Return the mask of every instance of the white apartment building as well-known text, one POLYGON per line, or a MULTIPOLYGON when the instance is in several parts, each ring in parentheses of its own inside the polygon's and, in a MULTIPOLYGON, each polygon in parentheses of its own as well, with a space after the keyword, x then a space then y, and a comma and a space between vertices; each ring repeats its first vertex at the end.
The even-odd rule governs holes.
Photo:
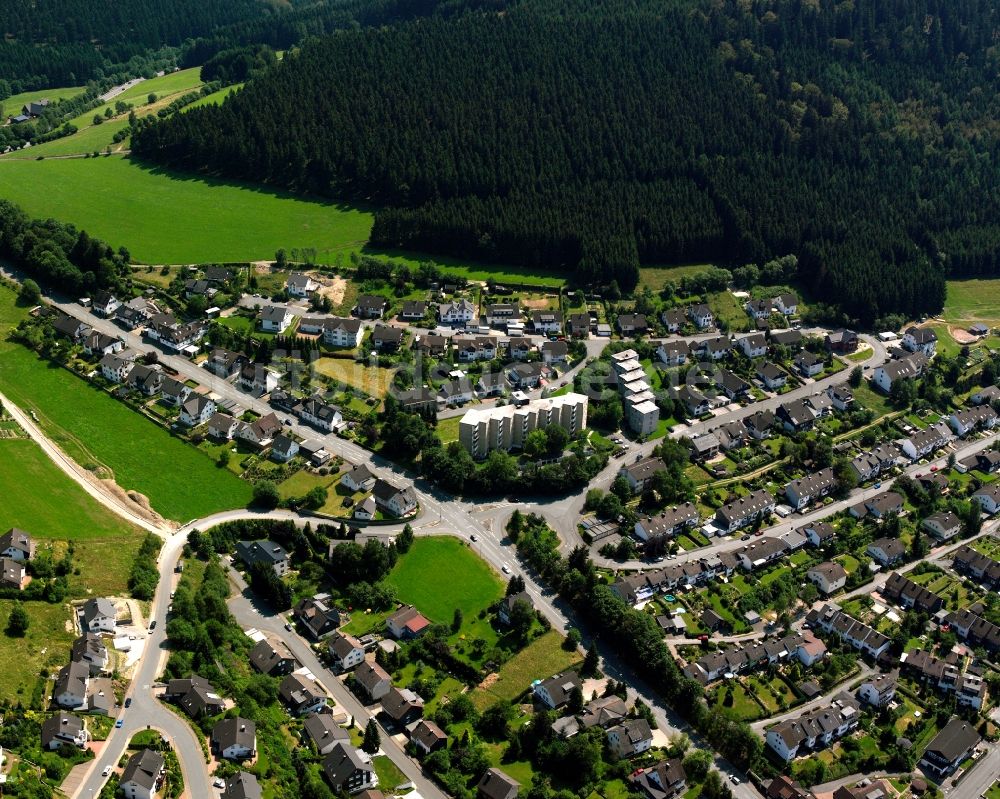
POLYGON ((586 427, 588 398, 582 394, 568 393, 564 395, 532 401, 519 407, 508 405, 495 408, 469 410, 460 420, 459 441, 474 458, 485 458, 490 451, 497 449, 508 451, 521 448, 528 434, 534 430, 556 425, 562 426, 571 436, 586 427))

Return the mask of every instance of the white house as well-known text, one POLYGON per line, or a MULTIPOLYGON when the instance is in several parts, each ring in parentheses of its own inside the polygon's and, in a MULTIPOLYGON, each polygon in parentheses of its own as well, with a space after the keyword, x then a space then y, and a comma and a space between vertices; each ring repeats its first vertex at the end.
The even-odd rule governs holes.
POLYGON ((889 393, 894 382, 905 379, 914 379, 920 376, 926 361, 922 353, 917 353, 908 357, 890 361, 875 368, 872 380, 883 392, 889 393))
POLYGON ((90 677, 90 670, 87 664, 80 662, 72 662, 59 671, 53 688, 52 695, 54 701, 59 707, 71 709, 80 708, 86 704, 87 696, 87 689, 90 677))
POLYGON ((972 495, 971 499, 980 505, 984 513, 991 515, 995 514, 1000 507, 1000 484, 992 483, 984 486, 972 495))
POLYGON ((222 758, 232 760, 241 760, 251 758, 256 754, 256 728, 254 722, 240 717, 222 719, 213 728, 211 734, 211 748, 216 755, 222 758))
POLYGON ((99 367, 104 378, 112 382, 119 383, 124 381, 133 367, 133 363, 129 360, 121 357, 115 354, 108 354, 103 357, 99 363, 99 367))
POLYGON ((698 328, 703 330, 708 329, 714 326, 715 322, 714 316, 710 308, 707 304, 699 304, 688 307, 688 316, 698 328))
POLYGON ((738 345, 746 356, 751 359, 765 356, 767 350, 767 341, 763 334, 759 333, 753 333, 738 340, 738 345))
POLYGON ((949 416, 949 425, 958 437, 963 438, 971 432, 978 429, 992 429, 996 426, 998 418, 997 414, 989 404, 954 412, 949 416))
POLYGON ((417 508, 417 500, 412 488, 408 487, 401 488, 385 480, 376 479, 373 489, 373 495, 376 505, 390 514, 398 518, 408 515, 417 508))
POLYGON ((838 563, 830 561, 816 565, 807 571, 807 577, 824 595, 828 595, 844 587, 848 576, 846 570, 838 563))
POLYGON ((476 306, 467 299, 461 298, 439 306, 439 318, 442 324, 460 325, 464 325, 476 318, 476 306))
POLYGON ((117 612, 113 603, 107 599, 102 597, 89 599, 84 605, 82 611, 83 620, 87 630, 91 632, 103 632, 114 633, 116 628, 116 620, 117 612))
POLYGON ((934 355, 936 348, 937 338, 935 332, 929 328, 919 328, 911 326, 905 332, 901 342, 903 347, 911 352, 921 352, 929 357, 934 355))
POLYGON ((858 697, 873 707, 880 708, 887 707, 895 696, 899 673, 898 669, 886 674, 880 674, 864 682, 858 691, 858 697))
POLYGON ((653 735, 648 723, 643 717, 634 719, 628 719, 608 729, 606 735, 609 747, 618 757, 633 757, 650 749, 653 739, 653 735))
POLYGON ((328 640, 327 647, 330 660, 335 671, 340 672, 350 671, 365 660, 365 652, 359 641, 351 635, 337 631, 328 640))
POLYGON ((368 491, 374 487, 376 478, 366 464, 360 464, 352 468, 343 474, 340 480, 341 484, 353 492, 368 491))
POLYGON ((162 784, 165 773, 165 760, 159 753, 147 748, 135 753, 128 761, 122 773, 119 783, 119 787, 126 799, 153 799, 162 784))
POLYGON ((319 288, 319 283, 313 280, 307 275, 300 273, 291 273, 287 279, 285 286, 287 292, 290 296, 301 297, 307 297, 319 288))
POLYGON ((364 336, 364 327, 359 319, 334 317, 326 320, 322 329, 323 342, 331 346, 338 347, 351 348, 359 346, 364 336))
POLYGON ((804 350, 797 355, 794 360, 794 366, 799 373, 805 377, 814 377, 822 372, 825 365, 823 360, 808 350, 804 350))
POLYGON ((266 306, 260 311, 259 318, 262 330, 266 332, 273 332, 279 334, 283 333, 289 326, 293 319, 293 315, 287 307, 281 306, 266 306))
POLYGON ((216 412, 216 402, 202 395, 194 395, 181 405, 179 421, 187 426, 194 427, 208 422, 216 412))
POLYGON ((907 438, 900 441, 900 447, 904 454, 912 460, 917 460, 931 454, 951 441, 953 437, 946 426, 941 423, 916 432, 907 438))
POLYGON ((777 311, 787 316, 794 316, 797 312, 799 300, 795 294, 787 293, 779 295, 773 299, 774 306, 777 311))

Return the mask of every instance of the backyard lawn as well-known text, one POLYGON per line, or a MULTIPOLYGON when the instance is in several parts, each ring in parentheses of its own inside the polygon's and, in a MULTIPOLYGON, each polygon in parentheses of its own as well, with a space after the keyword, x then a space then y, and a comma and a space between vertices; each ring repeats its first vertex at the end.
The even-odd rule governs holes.
MULTIPOLYGON (((5 635, 0 638, 0 674, 4 675, 0 683, 0 699, 12 702, 21 702, 28 707, 33 693, 41 679, 40 675, 44 668, 53 674, 66 663, 70 646, 75 636, 69 629, 70 613, 66 605, 41 602, 29 602, 24 605, 30 620, 29 628, 24 638, 10 638, 5 635)), ((14 602, 0 599, 0 626, 5 627, 14 602)))
POLYGON ((359 390, 370 396, 381 398, 385 396, 391 384, 394 373, 391 369, 380 367, 373 367, 350 359, 322 357, 312 363, 311 367, 318 373, 359 390))
POLYGON ((512 700, 530 688, 532 681, 548 677, 579 665, 581 659, 577 652, 569 652, 562 647, 563 638, 557 631, 551 630, 534 640, 501 667, 495 680, 490 680, 488 687, 480 686, 471 693, 470 698, 481 711, 498 700, 512 700))

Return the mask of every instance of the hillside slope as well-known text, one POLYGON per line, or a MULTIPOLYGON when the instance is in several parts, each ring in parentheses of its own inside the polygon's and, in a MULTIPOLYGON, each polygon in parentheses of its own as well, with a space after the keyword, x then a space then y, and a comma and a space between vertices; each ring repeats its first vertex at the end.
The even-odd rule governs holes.
POLYGON ((997 178, 997 50, 991 35, 998 17, 998 0, 895 0, 854 4, 815 0, 691 0, 585 3, 574 0, 532 0, 500 14, 468 13, 340 34, 311 43, 219 107, 204 108, 151 127, 134 138, 135 153, 175 166, 383 203, 372 233, 374 243, 455 255, 561 267, 582 282, 635 284, 638 264, 700 260, 749 262, 793 252, 799 255, 801 277, 817 294, 866 324, 887 313, 917 314, 941 309, 945 273, 993 273, 1000 239, 1000 182, 997 178))

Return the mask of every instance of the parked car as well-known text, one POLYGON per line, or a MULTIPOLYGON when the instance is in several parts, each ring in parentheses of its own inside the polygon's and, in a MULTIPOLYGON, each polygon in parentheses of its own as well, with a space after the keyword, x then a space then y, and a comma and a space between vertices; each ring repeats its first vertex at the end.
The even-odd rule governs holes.
POLYGON ((123 727, 123 719, 117 719, 115 723, 115 729, 119 729, 123 727))
POLYGON ((124 708, 127 708, 126 709, 130 707, 132 703, 132 699, 131 697, 127 697, 124 702, 124 708))
POLYGON ((106 777, 110 775, 112 770, 112 766, 111 765, 107 765, 102 771, 102 777, 106 777))

